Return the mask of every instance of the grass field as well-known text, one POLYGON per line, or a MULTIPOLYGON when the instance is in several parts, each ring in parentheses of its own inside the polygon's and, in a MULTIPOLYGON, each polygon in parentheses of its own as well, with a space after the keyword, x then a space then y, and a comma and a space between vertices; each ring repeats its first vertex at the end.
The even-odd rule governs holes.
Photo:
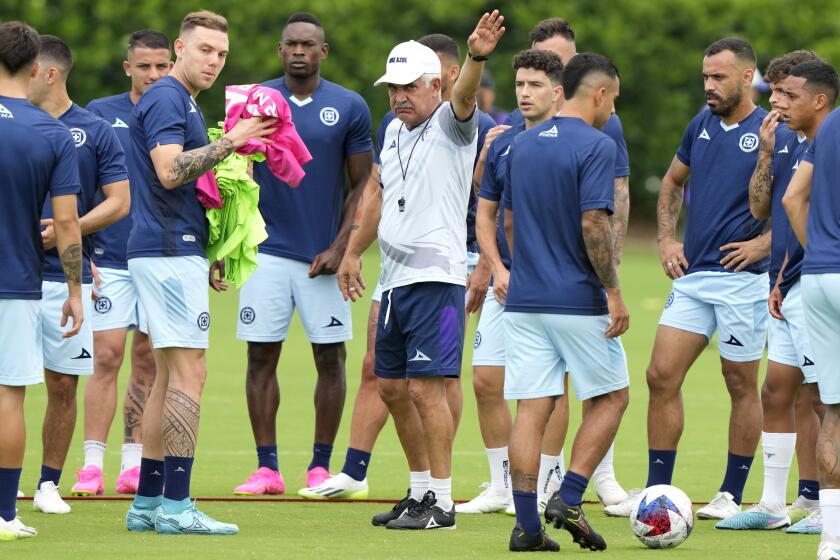
MULTIPOLYGON (((239 523, 241 535, 226 538, 172 537, 127 534, 123 524, 127 502, 74 501, 70 516, 48 516, 30 511, 31 501, 19 502, 24 521, 40 529, 38 538, 1 545, 0 558, 135 558, 191 556, 205 558, 260 558, 272 555, 281 558, 380 558, 415 555, 426 558, 505 556, 512 519, 504 515, 458 516, 458 530, 404 534, 370 526, 370 516, 391 506, 382 504, 302 503, 261 503, 256 500, 247 503, 205 502, 201 508, 223 520, 239 523)), ((257 466, 244 398, 245 344, 234 339, 238 300, 234 292, 213 296, 209 373, 204 399, 200 439, 193 479, 194 497, 232 497, 231 490, 257 466)), ((646 424, 647 392, 644 375, 660 310, 669 290, 669 282, 661 271, 653 245, 630 243, 621 270, 625 299, 631 312, 631 329, 623 338, 631 373, 631 401, 617 438, 615 462, 619 479, 626 488, 642 485, 646 477, 646 424)), ((719 367, 716 344, 711 344, 690 373, 684 389, 687 418, 674 483, 696 501, 708 501, 718 489, 725 467, 729 404, 719 367)), ((710 522, 698 522, 690 539, 675 551, 655 552, 646 549, 633 537, 626 519, 608 519, 595 504, 585 507, 592 524, 606 536, 610 555, 619 558, 648 558, 666 555, 684 559, 813 558, 818 538, 773 532, 734 533, 715 530, 710 522)), ((312 354, 296 318, 279 365, 283 401, 278 421, 280 465, 287 484, 287 496, 295 497, 311 454, 315 373, 312 354)), ((471 499, 488 476, 471 387, 470 344, 464 356, 463 380, 465 397, 463 420, 455 442, 453 465, 453 492, 455 499, 471 499)), ((389 422, 376 445, 368 475, 372 499, 396 499, 403 496, 407 485, 407 468, 393 428, 389 422)), ((369 302, 368 298, 353 305, 355 338, 348 346, 348 399, 332 462, 332 470, 341 470, 348 438, 350 414, 365 346, 364 334, 369 302)), ((26 404, 29 436, 22 483, 25 494, 32 495, 38 478, 40 461, 40 430, 45 402, 43 385, 30 389, 26 404)), ((122 429, 121 420, 115 421, 106 458, 106 496, 114 496, 113 484, 118 471, 122 429)), ((80 403, 79 422, 61 486, 66 493, 75 480, 74 470, 82 465, 82 415, 80 403)), ((757 457, 745 494, 746 501, 758 500, 762 482, 761 459, 757 457)), ((378 272, 376 252, 368 252, 364 273, 371 287, 378 272)), ((563 554, 584 554, 564 533, 548 530, 559 537, 563 554)), ((572 401, 572 435, 579 419, 579 403, 572 401)), ((796 467, 790 474, 789 499, 795 493, 796 467)), ((473 319, 466 335, 471 342, 476 323, 473 319)))

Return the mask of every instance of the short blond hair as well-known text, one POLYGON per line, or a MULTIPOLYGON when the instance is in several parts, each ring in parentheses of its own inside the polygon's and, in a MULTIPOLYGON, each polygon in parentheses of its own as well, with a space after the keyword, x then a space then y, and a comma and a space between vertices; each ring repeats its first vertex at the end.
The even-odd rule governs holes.
POLYGON ((227 33, 228 29, 228 22, 223 16, 207 10, 200 10, 202 11, 192 12, 187 14, 182 21, 180 32, 182 34, 197 27, 201 27, 209 29, 221 31, 227 33))

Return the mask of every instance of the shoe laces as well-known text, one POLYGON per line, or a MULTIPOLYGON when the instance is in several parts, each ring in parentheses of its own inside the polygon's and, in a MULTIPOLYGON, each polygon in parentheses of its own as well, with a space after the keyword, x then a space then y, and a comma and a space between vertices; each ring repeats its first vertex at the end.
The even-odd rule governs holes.
POLYGON ((431 491, 427 491, 421 501, 414 504, 409 508, 405 515, 408 517, 417 518, 422 517, 427 509, 430 509, 436 502, 435 494, 431 491))

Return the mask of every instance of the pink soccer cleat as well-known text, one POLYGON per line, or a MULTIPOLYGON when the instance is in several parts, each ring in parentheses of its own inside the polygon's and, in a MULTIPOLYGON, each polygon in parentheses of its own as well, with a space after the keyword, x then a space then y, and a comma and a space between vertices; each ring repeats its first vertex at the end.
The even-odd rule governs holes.
POLYGON ((279 472, 266 467, 260 467, 241 485, 234 489, 234 495, 241 495, 255 496, 260 495, 276 495, 283 494, 285 490, 285 483, 282 476, 279 472))
POLYGON ((89 465, 77 471, 78 482, 71 488, 71 495, 76 496, 96 496, 104 494, 104 485, 102 472, 97 466, 89 465))
POLYGON ((319 466, 307 471, 307 488, 313 488, 318 487, 331 477, 331 476, 328 470, 319 466))
POLYGON ((116 482, 116 491, 121 494, 128 494, 132 495, 136 493, 139 485, 140 467, 136 466, 121 473, 116 482))

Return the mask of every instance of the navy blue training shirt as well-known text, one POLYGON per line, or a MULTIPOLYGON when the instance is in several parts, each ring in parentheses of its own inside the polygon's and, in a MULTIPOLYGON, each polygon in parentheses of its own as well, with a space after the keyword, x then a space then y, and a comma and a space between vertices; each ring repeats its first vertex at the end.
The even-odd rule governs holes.
POLYGON ((514 213, 513 255, 510 283, 505 310, 515 312, 550 313, 576 315, 602 315, 608 313, 606 293, 589 260, 582 233, 582 212, 601 209, 611 214, 614 208, 614 181, 616 144, 606 135, 577 118, 554 117, 523 132, 513 140, 508 157, 507 181, 508 187, 504 195, 504 205, 514 213))
POLYGON ((57 120, 25 99, 0 96, 0 188, 3 194, 3 203, 0 207, 0 260, 3 264, 5 273, 0 276, 0 299, 41 300, 42 272, 44 253, 40 222, 42 212, 48 195, 53 197, 80 193, 78 158, 72 137, 68 129, 57 120))
POLYGON ((254 164, 254 179, 261 186, 259 208, 266 223, 268 237, 259 247, 259 252, 309 263, 334 242, 342 221, 345 198, 345 164, 347 156, 372 151, 370 112, 363 98, 358 94, 322 78, 316 91, 305 102, 294 98, 282 77, 262 84, 280 91, 289 104, 295 127, 314 159, 303 167, 306 174, 298 188, 294 189, 271 173, 266 163, 254 164))
MULTIPOLYGON (((757 161, 759 141, 759 128, 768 111, 759 107, 740 122, 729 126, 724 125, 720 117, 709 111, 699 112, 687 127, 676 155, 679 161, 690 168, 691 204, 687 206, 684 251, 689 264, 688 274, 700 271, 714 271, 727 272, 720 263, 724 255, 719 249, 727 243, 751 240, 762 233, 765 223, 752 217, 749 207, 749 183, 757 161)), ((769 257, 747 266, 744 271, 758 274, 768 271, 769 257)))
POLYGON ((133 179, 137 184, 133 191, 138 194, 132 204, 132 228, 128 242, 127 257, 205 256, 208 232, 205 210, 196 197, 194 180, 169 191, 163 187, 153 165, 150 152, 159 145, 180 144, 185 152, 206 146, 209 142, 204 118, 195 101, 184 86, 171 75, 163 78, 149 88, 134 107, 129 124, 131 140, 132 158, 137 171, 133 179))
MULTIPOLYGON (((131 100, 130 94, 126 92, 115 96, 92 100, 87 106, 87 110, 108 122, 118 138, 126 154, 126 162, 129 174, 132 200, 137 196, 135 190, 135 181, 130 179, 137 174, 131 157, 132 151, 129 124, 131 115, 134 105, 131 100)), ((92 257, 95 264, 100 267, 127 270, 127 260, 126 256, 127 244, 132 225, 131 213, 125 217, 104 229, 94 234, 94 252, 92 257)), ((100 192, 97 198, 101 198, 100 192)))
POLYGON ((789 224, 785 211, 782 204, 782 199, 793 174, 793 167, 798 159, 794 159, 797 151, 800 147, 800 140, 797 134, 789 129, 783 122, 776 131, 776 144, 772 158, 771 223, 772 230, 769 272, 769 279, 771 288, 774 286, 785 257, 789 224))
POLYGON ((840 151, 840 112, 835 108, 822 123, 813 142, 802 159, 814 165, 807 226, 807 244, 801 270, 802 274, 840 273, 840 221, 837 217, 840 213, 840 191, 837 187, 837 181, 840 176, 840 159, 837 155, 840 151))
MULTIPOLYGON (((57 119, 70 130, 76 148, 81 188, 77 201, 77 210, 80 217, 88 213, 105 197, 101 195, 101 187, 127 179, 127 173, 124 150, 112 129, 106 121, 74 104, 57 119)), ((65 278, 57 248, 46 251, 44 265, 44 280, 64 282, 65 278)), ((82 243, 84 255, 82 262, 82 283, 91 283, 90 260, 93 251, 93 240, 91 236, 86 236, 82 243)), ((47 200, 44 205, 43 218, 53 218, 51 201, 47 200)))

